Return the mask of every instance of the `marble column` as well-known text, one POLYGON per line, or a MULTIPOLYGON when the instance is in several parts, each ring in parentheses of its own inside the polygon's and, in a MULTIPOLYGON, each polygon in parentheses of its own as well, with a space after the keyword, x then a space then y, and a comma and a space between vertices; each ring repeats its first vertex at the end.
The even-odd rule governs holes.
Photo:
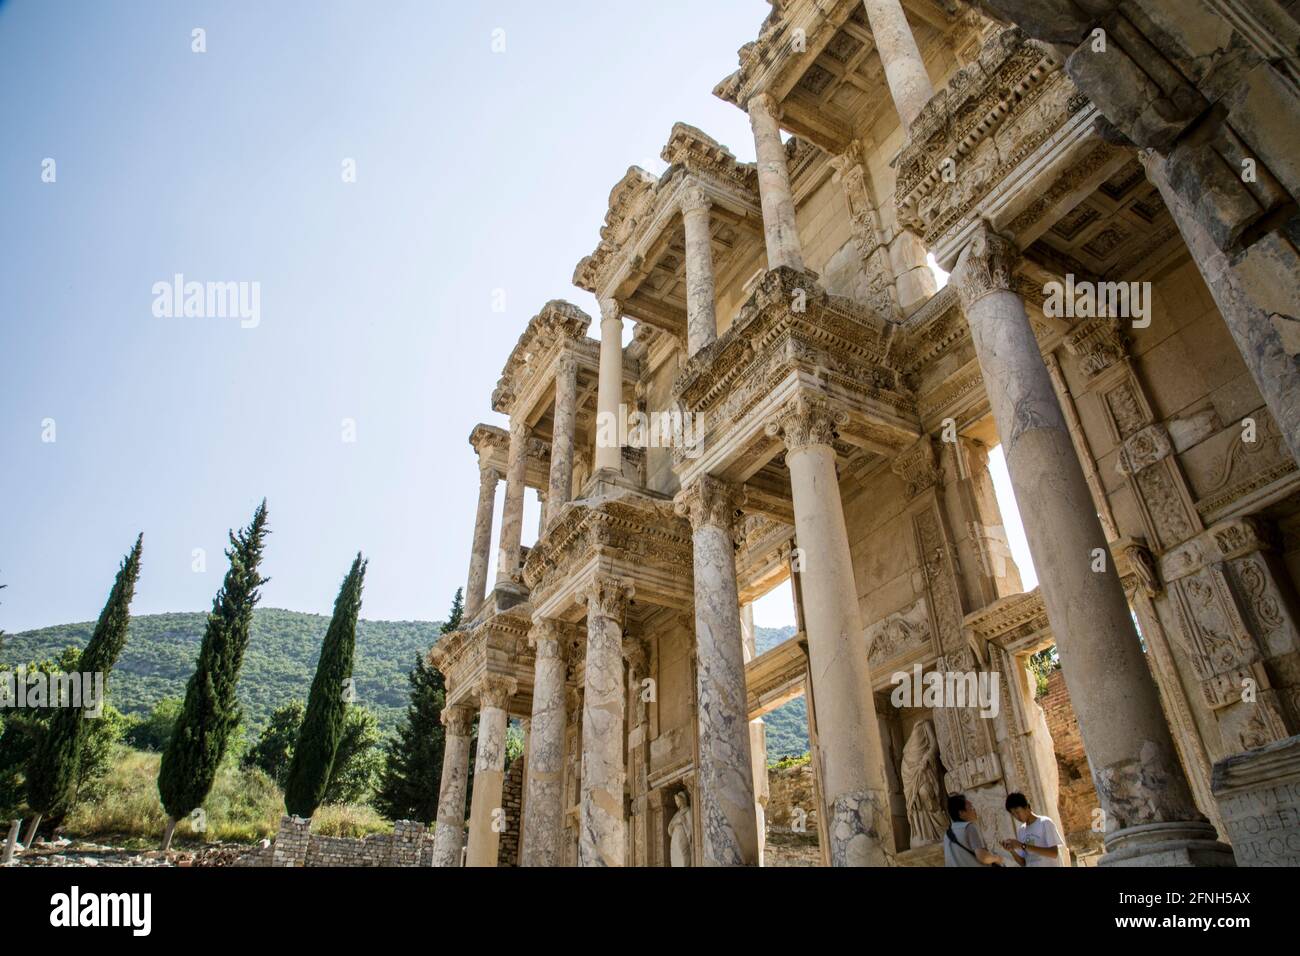
POLYGON ((514 680, 486 676, 481 680, 476 690, 480 706, 478 736, 468 839, 467 866, 497 867, 500 833, 497 828, 504 812, 502 805, 507 725, 507 704, 516 689, 514 680))
POLYGON ((527 790, 523 828, 523 865, 533 867, 553 867, 562 865, 562 846, 564 826, 563 785, 566 715, 566 669, 561 628, 555 621, 536 618, 528 638, 535 651, 535 669, 527 770, 527 790))
POLYGON ((594 468, 598 471, 605 469, 621 472, 622 452, 619 436, 619 408, 623 398, 622 312, 620 303, 612 299, 602 299, 600 303, 601 315, 601 337, 598 375, 596 445, 594 468))
MULTIPOLYGON (((770 797, 770 790, 767 771, 767 748, 765 721, 760 717, 749 721, 749 733, 756 820, 758 839, 758 852, 759 866, 763 865, 766 839, 766 806, 770 797)), ((753 603, 746 603, 741 608, 741 631, 745 665, 757 656, 756 635, 753 617, 753 603)))
POLYGON ((562 506, 573 498, 574 449, 576 422, 577 360, 570 352, 564 352, 557 361, 550 467, 545 527, 549 527, 562 510, 562 506))
POLYGON ((951 276, 966 315, 1019 509, 1027 518, 1025 530, 1105 821, 1106 863, 1154 865, 1231 864, 1231 852, 1215 840, 1215 832, 1197 811, 1162 710, 1099 519, 1023 302, 1011 286, 1018 250, 983 223, 960 256, 951 276), (1093 570, 1096 552, 1106 556, 1104 571, 1093 570))
MULTIPOLYGON (((1283 279, 1295 266, 1280 257, 1273 259, 1268 281, 1250 284, 1246 258, 1234 264, 1221 249, 1196 213, 1170 183, 1165 158, 1146 150, 1138 152, 1150 181, 1156 185, 1246 365, 1293 458, 1300 462, 1300 337, 1285 335, 1287 325, 1296 328, 1297 304, 1296 282, 1283 279)), ((1267 250, 1275 244, 1267 238, 1255 244, 1258 250, 1267 250)))
POLYGON ((519 577, 526 476, 528 440, 531 432, 524 422, 512 422, 510 432, 505 495, 503 507, 499 552, 498 582, 517 581, 519 577))
POLYGON ((826 828, 831 866, 883 866, 892 863, 893 844, 891 810, 872 692, 872 686, 832 442, 840 415, 818 398, 799 396, 786 406, 767 427, 769 434, 780 435, 787 449, 786 463, 790 473, 797 541, 805 561, 800 580, 821 754, 824 799, 830 815, 826 828))
POLYGON ((784 145, 781 140, 778 122, 781 108, 773 96, 764 92, 748 100, 747 109, 755 139, 758 180, 769 270, 784 266, 803 271, 804 263, 796 224, 795 209, 784 145))
POLYGON ((491 537, 496 489, 501 476, 497 469, 483 465, 480 469, 480 487, 473 538, 470 566, 465 598, 465 617, 471 617, 483 603, 487 582, 491 545, 491 537))
POLYGON ((711 240, 711 201, 699 186, 690 186, 682 193, 681 206, 685 237, 685 269, 686 277, 688 358, 717 339, 714 269, 711 240))
POLYGON ((624 866, 626 855, 626 824, 624 816, 625 750, 625 688, 622 651, 623 617, 632 588, 625 581, 597 574, 584 596, 587 609, 587 644, 583 701, 579 839, 579 864, 585 867, 624 866))
POLYGON ((680 492, 676 499, 676 511, 689 517, 693 532, 698 737, 699 745, 698 782, 702 858, 705 866, 749 866, 758 865, 758 843, 747 713, 743 647, 734 555, 734 538, 737 495, 734 487, 705 474, 680 492))
POLYGON ((433 865, 440 867, 460 867, 464 836, 466 794, 472 714, 471 709, 461 706, 443 708, 441 719, 444 729, 444 751, 433 850, 433 865))
POLYGON ((865 0, 865 6, 874 41, 885 72, 888 87, 905 131, 909 128, 928 101, 934 96, 934 90, 913 34, 905 16, 900 0, 865 0))
POLYGON ((550 512, 549 505, 549 498, 546 492, 540 490, 537 492, 538 510, 538 524, 536 534, 536 538, 539 542, 543 536, 548 525, 548 517, 550 512))

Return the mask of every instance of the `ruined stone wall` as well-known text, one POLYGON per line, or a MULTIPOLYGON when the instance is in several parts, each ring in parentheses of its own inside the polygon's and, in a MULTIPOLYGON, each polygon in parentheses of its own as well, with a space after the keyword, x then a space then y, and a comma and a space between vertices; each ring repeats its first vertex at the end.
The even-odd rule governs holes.
POLYGON ((770 795, 766 810, 766 844, 763 863, 765 867, 813 867, 822 865, 819 841, 817 800, 811 763, 779 769, 768 769, 770 795), (802 829, 795 829, 799 816, 795 809, 804 810, 802 829))
POLYGON ((1049 675, 1046 692, 1036 698, 1043 709, 1057 758, 1059 781, 1058 803, 1064 838, 1077 856, 1101 852, 1101 835, 1092 830, 1093 812, 1100 804, 1094 788, 1079 727, 1065 683, 1062 671, 1058 668, 1049 675))
POLYGON ((523 758, 516 758, 508 768, 503 784, 502 799, 502 807, 505 813, 505 830, 500 834, 497 866, 502 867, 514 867, 518 865, 520 846, 525 762, 523 758))
POLYGON ((360 839, 321 836, 310 832, 310 820, 285 815, 282 819, 275 840, 250 852, 235 862, 234 866, 325 867, 353 866, 370 867, 411 867, 432 865, 433 833, 424 824, 411 821, 397 821, 392 834, 372 834, 360 839))

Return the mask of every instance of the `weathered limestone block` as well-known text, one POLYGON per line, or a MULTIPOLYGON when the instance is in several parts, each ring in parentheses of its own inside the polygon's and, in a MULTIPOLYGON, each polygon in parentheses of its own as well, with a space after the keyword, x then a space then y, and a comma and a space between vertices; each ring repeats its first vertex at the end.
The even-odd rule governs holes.
POLYGON ((1300 735, 1258 749, 1231 756, 1214 765, 1212 788, 1238 864, 1242 866, 1300 866, 1300 735))

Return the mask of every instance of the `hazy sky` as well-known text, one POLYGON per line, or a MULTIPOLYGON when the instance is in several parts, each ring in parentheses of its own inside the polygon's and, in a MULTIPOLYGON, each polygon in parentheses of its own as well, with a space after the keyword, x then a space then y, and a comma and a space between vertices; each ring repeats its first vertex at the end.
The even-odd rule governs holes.
MULTIPOLYGON (((632 163, 663 171, 658 155, 676 119, 701 127, 748 161, 754 154, 745 114, 710 94, 769 10, 766 0, 497 2, 237 2, 0 0, 0 375, 0 584, 0 628, 10 631, 95 617, 137 530, 145 533, 144 563, 134 613, 207 609, 221 580, 226 529, 246 522, 263 495, 271 508, 263 605, 328 613, 349 561, 359 548, 370 558, 363 617, 439 619, 465 578, 479 474, 466 436, 478 421, 503 422, 489 410, 490 392, 523 325, 547 300, 562 296, 596 316, 595 302, 569 282, 576 262, 596 245, 609 191, 632 163), (238 282, 260 293, 256 320, 160 314, 154 286, 180 274, 186 282, 238 282), (206 570, 196 571, 195 549, 206 551, 206 570), (193 52, 200 27, 207 52, 193 52)), ((783 624, 789 611, 766 601, 758 623, 783 624)), ((530 494, 524 543, 533 537, 537 514, 530 494)))

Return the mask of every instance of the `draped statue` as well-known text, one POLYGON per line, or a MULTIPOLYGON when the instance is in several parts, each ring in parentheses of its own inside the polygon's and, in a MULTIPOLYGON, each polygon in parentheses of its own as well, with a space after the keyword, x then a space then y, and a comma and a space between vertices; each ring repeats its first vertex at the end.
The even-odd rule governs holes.
POLYGON ((933 726, 928 719, 916 724, 904 748, 900 769, 911 836, 911 848, 940 841, 948 825, 939 781, 937 762, 938 747, 933 726))

